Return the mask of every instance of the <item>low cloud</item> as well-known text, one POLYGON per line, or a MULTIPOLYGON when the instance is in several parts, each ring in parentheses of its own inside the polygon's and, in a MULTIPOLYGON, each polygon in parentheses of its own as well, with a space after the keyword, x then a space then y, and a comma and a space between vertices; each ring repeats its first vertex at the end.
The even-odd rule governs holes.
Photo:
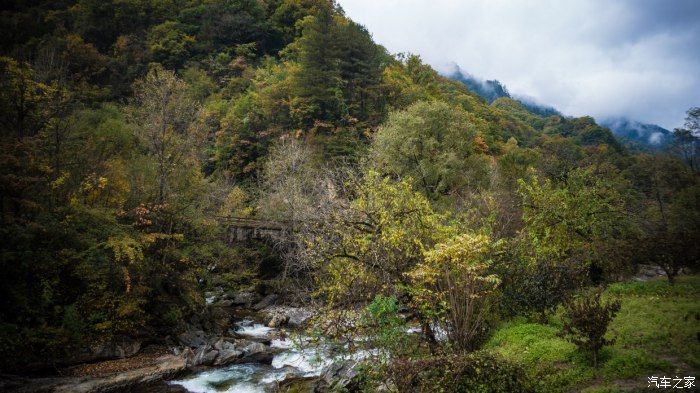
POLYGON ((672 129, 683 124, 684 113, 689 107, 700 105, 700 4, 697 0, 624 0, 616 1, 600 0, 540 1, 536 2, 493 0, 339 0, 347 15, 367 27, 378 42, 394 53, 405 52, 420 54, 427 62, 444 71, 454 62, 467 72, 484 79, 497 79, 507 86, 511 94, 530 97, 535 101, 553 106, 567 114, 578 116, 587 114, 597 117, 626 116, 672 129))

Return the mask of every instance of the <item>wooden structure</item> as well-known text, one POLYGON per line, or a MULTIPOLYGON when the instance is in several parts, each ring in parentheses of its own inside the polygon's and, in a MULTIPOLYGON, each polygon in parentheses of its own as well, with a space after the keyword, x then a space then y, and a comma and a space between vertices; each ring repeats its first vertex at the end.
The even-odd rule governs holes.
POLYGON ((227 232, 227 239, 229 243, 236 241, 240 242, 252 239, 273 239, 282 235, 292 227, 288 222, 280 221, 255 219, 243 217, 228 217, 219 217, 219 219, 226 228, 227 232))

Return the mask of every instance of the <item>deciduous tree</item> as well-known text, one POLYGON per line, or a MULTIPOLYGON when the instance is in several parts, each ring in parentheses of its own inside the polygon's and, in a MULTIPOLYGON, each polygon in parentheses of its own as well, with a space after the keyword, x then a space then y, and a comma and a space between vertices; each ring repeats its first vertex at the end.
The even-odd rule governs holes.
POLYGON ((491 257, 498 245, 493 243, 488 236, 463 234, 436 245, 434 249, 424 251, 425 259, 417 264, 407 275, 412 280, 408 289, 412 297, 412 302, 425 317, 446 334, 449 344, 459 351, 471 351, 477 348, 486 331, 485 321, 490 310, 492 293, 500 283, 499 277, 489 272, 492 262, 491 257))
POLYGON ((614 340, 605 337, 609 325, 621 307, 621 303, 618 299, 605 302, 601 298, 603 290, 592 290, 585 292, 579 297, 573 299, 566 304, 564 315, 564 332, 567 338, 581 349, 591 353, 594 367, 598 366, 599 351, 605 346, 614 344, 614 340))

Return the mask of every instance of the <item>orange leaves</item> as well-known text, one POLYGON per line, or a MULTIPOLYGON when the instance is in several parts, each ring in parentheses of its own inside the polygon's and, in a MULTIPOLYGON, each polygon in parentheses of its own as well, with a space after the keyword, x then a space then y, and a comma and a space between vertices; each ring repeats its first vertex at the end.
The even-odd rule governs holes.
POLYGON ((489 154, 489 148, 486 142, 482 136, 477 134, 474 138, 473 141, 474 147, 476 152, 483 154, 489 154))

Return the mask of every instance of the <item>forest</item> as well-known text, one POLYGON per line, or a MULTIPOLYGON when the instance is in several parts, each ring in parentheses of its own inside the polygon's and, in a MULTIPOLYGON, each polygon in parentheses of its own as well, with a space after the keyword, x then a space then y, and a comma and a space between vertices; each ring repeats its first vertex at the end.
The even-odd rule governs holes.
MULTIPOLYGON (((665 149, 652 151, 625 145, 592 118, 539 113, 506 96, 487 102, 459 81, 442 76, 415 54, 390 54, 332 0, 18 0, 2 3, 0 20, 0 390, 18 388, 16 378, 69 378, 79 365, 138 358, 150 348, 163 348, 185 360, 180 379, 216 362, 223 367, 223 349, 203 349, 181 338, 194 331, 217 338, 229 336, 244 312, 261 299, 280 306, 313 311, 296 333, 344 358, 342 379, 308 374, 278 379, 262 388, 283 391, 499 392, 624 390, 632 379, 646 388, 650 375, 695 376, 700 365, 700 279, 696 274, 700 257, 700 108, 691 108, 665 149), (271 235, 231 240, 231 219, 281 223, 284 229, 271 235), (653 278, 635 282, 641 271, 654 271, 653 278)), ((182 385, 186 391, 247 391, 232 385, 195 389, 182 385)), ((230 365, 252 362, 244 349, 230 365)))

